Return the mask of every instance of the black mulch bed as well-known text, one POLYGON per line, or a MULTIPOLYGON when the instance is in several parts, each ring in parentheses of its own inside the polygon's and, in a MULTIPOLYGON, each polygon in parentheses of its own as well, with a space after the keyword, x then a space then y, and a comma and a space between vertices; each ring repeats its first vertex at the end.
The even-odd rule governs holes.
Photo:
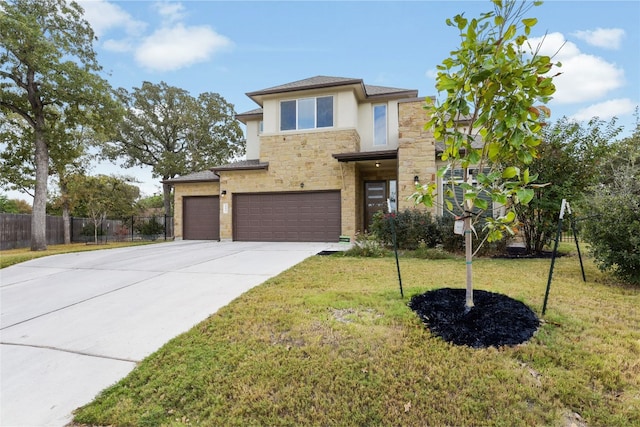
POLYGON ((480 290, 474 290, 474 307, 465 315, 465 289, 442 288, 413 296, 408 305, 420 318, 434 335, 442 337, 445 341, 458 345, 464 345, 476 348, 511 346, 528 341, 539 327, 540 321, 534 312, 524 304, 504 295, 480 290))

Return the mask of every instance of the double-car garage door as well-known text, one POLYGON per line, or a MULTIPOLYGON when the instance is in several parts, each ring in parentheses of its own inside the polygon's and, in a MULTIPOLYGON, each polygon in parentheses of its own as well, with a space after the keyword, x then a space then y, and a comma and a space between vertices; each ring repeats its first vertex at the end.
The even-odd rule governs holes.
POLYGON ((276 241, 331 242, 338 241, 341 230, 341 204, 339 191, 324 191, 320 192, 272 193, 233 194, 233 239, 239 241, 276 241))

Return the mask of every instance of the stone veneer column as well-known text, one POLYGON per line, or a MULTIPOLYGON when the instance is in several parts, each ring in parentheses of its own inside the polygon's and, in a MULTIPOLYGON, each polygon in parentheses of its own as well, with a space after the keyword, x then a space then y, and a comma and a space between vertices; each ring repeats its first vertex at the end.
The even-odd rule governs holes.
MULTIPOLYGON (((398 209, 403 210, 410 208, 427 209, 422 205, 417 205, 411 200, 406 200, 415 192, 414 177, 418 176, 422 184, 436 181, 436 153, 435 142, 432 132, 424 130, 424 125, 428 119, 427 114, 423 107, 425 103, 424 97, 399 102, 399 139, 398 162, 398 209)), ((435 213, 435 209, 431 209, 431 213, 435 213)))

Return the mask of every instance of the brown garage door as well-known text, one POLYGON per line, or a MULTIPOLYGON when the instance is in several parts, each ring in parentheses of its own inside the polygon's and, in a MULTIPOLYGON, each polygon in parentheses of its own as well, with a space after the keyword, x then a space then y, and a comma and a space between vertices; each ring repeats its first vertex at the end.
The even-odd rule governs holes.
POLYGON ((183 239, 188 240, 219 240, 220 236, 219 229, 219 196, 195 197, 183 197, 183 239))
POLYGON ((233 199, 234 231, 234 240, 243 241, 276 241, 333 242, 338 241, 341 230, 341 204, 339 191, 327 191, 327 192, 235 194, 233 199))

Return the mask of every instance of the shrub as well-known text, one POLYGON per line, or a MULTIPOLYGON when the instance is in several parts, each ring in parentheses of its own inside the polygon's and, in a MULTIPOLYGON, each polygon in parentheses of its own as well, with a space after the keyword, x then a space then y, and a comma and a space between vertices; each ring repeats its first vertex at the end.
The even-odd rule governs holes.
MULTIPOLYGON (((453 233, 455 219, 449 215, 434 217, 428 212, 416 210, 406 210, 396 214, 386 214, 379 212, 374 215, 371 227, 372 234, 378 242, 387 247, 393 247, 393 238, 391 224, 393 219, 396 230, 398 249, 415 251, 421 248, 434 248, 439 247, 448 253, 464 253, 464 239, 462 235, 457 235, 453 233)), ((505 253, 509 238, 490 243, 485 242, 478 252, 478 256, 488 256, 505 253)), ((474 251, 482 241, 481 228, 478 235, 473 237, 473 245, 474 251)))
POLYGON ((434 221, 430 213, 421 211, 415 209, 411 210, 408 209, 403 212, 387 214, 379 212, 374 215, 371 227, 371 231, 382 244, 389 247, 393 246, 393 236, 391 222, 393 219, 396 233, 398 249, 405 250, 413 250, 417 249, 422 241, 428 247, 432 248, 442 242, 441 230, 437 220, 434 221))
POLYGON ((164 233, 164 225, 157 221, 156 217, 152 217, 147 221, 136 223, 135 227, 138 232, 142 235, 149 236, 155 236, 164 233))
POLYGON ((387 255, 387 252, 374 235, 367 233, 356 233, 354 241, 354 246, 348 250, 343 252, 343 256, 366 257, 383 257, 387 255))
POLYGON ((584 236, 586 241, 590 243, 590 250, 599 268, 604 271, 610 271, 619 278, 628 283, 640 285, 640 185, 632 175, 625 177, 618 175, 619 182, 598 189, 590 201, 591 213, 590 218, 585 221, 584 228, 584 236))
POLYGON ((83 226, 81 233, 82 236, 87 236, 92 237, 95 235, 99 236, 103 236, 105 234, 105 230, 103 230, 103 227, 99 226, 97 230, 97 233, 94 233, 95 226, 93 222, 90 222, 83 226))

